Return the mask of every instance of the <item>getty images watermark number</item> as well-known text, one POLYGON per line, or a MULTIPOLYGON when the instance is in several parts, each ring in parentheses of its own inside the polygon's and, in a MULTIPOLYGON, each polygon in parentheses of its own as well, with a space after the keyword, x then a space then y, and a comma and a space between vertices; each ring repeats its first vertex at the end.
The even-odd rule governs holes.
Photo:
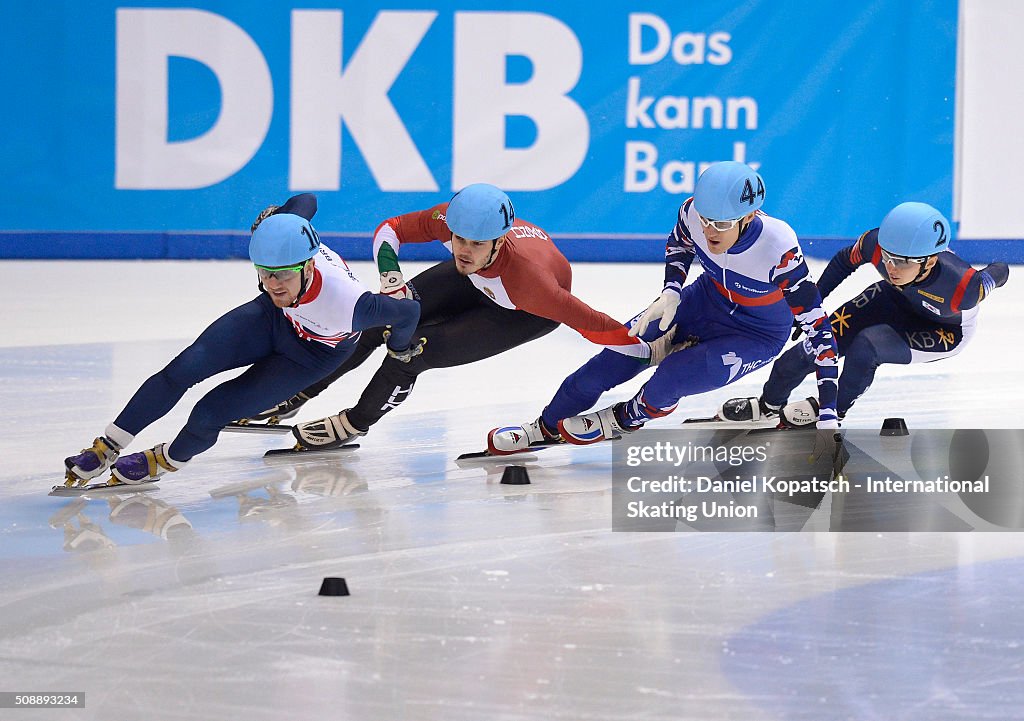
POLYGON ((85 692, 0 692, 0 709, 27 708, 85 708, 85 692))

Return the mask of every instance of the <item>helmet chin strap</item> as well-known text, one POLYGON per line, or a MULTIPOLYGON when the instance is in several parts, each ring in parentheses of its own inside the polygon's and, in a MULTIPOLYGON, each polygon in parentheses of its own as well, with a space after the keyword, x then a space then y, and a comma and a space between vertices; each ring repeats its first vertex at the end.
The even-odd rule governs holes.
POLYGON ((305 263, 303 263, 303 267, 300 271, 300 289, 294 301, 290 305, 289 307, 293 308, 297 307, 307 291, 305 272, 305 263))
POLYGON ((492 264, 495 258, 498 249, 497 245, 497 241, 505 236, 500 236, 492 240, 492 249, 485 264, 484 264, 483 268, 487 268, 492 264))
POLYGON ((925 276, 927 276, 931 269, 928 266, 928 261, 925 261, 925 263, 920 264, 920 270, 910 284, 915 284, 923 280, 925 276))

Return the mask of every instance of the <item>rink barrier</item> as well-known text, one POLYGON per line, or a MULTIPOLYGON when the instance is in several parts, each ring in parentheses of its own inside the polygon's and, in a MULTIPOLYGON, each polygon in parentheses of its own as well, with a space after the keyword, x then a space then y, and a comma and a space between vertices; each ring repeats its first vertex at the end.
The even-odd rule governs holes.
MULTIPOLYGON (((161 260, 247 258, 249 234, 242 232, 54 232, 32 231, 0 231, 0 259, 124 260, 128 259, 161 260)), ((646 236, 628 237, 560 236, 554 233, 555 242, 566 257, 572 262, 659 262, 664 260, 665 238, 646 236)), ((954 240, 953 249, 960 257, 973 264, 1001 261, 1013 264, 1024 263, 1024 239, 997 239, 969 240, 954 240)), ((336 234, 322 232, 320 236, 327 245, 348 260, 372 260, 370 235, 336 234)), ((806 256, 827 260, 840 249, 854 242, 855 238, 800 238, 806 256)), ((400 252, 403 260, 433 261, 450 258, 448 251, 439 243, 405 244, 400 252)))

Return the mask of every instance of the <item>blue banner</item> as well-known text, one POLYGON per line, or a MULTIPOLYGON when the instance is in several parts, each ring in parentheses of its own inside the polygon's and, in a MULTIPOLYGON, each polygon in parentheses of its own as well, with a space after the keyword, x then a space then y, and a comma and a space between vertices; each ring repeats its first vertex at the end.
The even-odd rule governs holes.
POLYGON ((879 223, 885 212, 902 199, 925 200, 950 215, 952 202, 957 13, 956 1, 855 3, 654 1, 627 7, 589 2, 399 3, 382 8, 369 3, 200 2, 190 9, 140 1, 126 7, 101 1, 15 5, 6 10, 2 51, 8 95, 0 122, 4 211, 0 216, 0 256, 44 258, 47 232, 62 231, 59 254, 75 256, 75 231, 87 231, 100 256, 159 257, 169 235, 223 240, 225 232, 245 230, 260 208, 307 189, 321 198, 317 226, 324 233, 362 236, 390 215, 430 206, 471 182, 492 182, 510 192, 519 213, 559 238, 596 238, 595 257, 619 257, 622 240, 664 238, 703 166, 714 161, 737 158, 758 168, 767 184, 766 212, 785 219, 805 238, 851 238, 879 223))

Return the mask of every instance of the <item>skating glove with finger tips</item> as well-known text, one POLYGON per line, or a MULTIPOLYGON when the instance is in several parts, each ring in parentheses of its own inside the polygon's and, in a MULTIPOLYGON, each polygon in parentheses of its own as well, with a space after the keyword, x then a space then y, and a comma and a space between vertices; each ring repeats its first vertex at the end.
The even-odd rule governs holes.
POLYGON ((680 295, 675 290, 665 289, 658 298, 653 301, 649 306, 639 317, 628 333, 632 337, 637 337, 645 332, 651 322, 658 320, 660 331, 668 330, 674 318, 680 302, 680 295))
POLYGON ((409 299, 418 300, 418 296, 411 284, 405 282, 402 272, 400 270, 385 272, 380 274, 380 294, 399 299, 409 299))
MULTIPOLYGON (((387 354, 391 357, 403 363, 408 363, 414 358, 422 354, 428 338, 422 337, 416 343, 403 350, 394 350, 389 347, 387 349, 387 354)), ((390 336, 390 331, 385 331, 385 339, 390 336)))

